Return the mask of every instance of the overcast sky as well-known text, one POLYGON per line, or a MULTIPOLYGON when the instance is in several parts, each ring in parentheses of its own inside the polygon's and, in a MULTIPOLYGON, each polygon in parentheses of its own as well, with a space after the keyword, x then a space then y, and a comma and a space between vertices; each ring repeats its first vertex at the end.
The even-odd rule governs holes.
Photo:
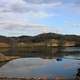
POLYGON ((65 34, 75 34, 80 35, 80 0, 0 0, 0 35, 12 36, 27 35, 35 35, 45 32, 45 33, 49 32, 53 32, 65 34))

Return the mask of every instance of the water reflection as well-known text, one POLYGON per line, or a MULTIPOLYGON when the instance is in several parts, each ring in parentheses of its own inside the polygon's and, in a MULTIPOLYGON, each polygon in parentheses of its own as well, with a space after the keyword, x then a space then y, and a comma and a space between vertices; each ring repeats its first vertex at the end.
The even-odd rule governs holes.
POLYGON ((24 58, 16 59, 8 62, 8 63, 2 66, 1 65, 0 72, 0 76, 3 77, 1 76, 14 77, 42 77, 47 76, 49 78, 60 78, 58 77, 63 78, 63 77, 65 78, 69 78, 73 79, 74 78, 78 75, 80 75, 79 70, 77 73, 77 69, 80 68, 80 54, 78 53, 72 53, 74 54, 66 52, 64 53, 65 52, 54 53, 55 48, 53 51, 54 52, 44 53, 45 54, 36 52, 34 53, 29 53, 25 50, 27 49, 22 49, 18 50, 20 49, 16 50, 10 49, 8 50, 7 50, 1 53, 3 53, 3 54, 12 56, 13 55, 19 55, 23 57, 26 57, 24 58))
POLYGON ((68 47, 63 48, 55 47, 51 47, 51 48, 44 50, 45 49, 41 50, 43 49, 39 50, 38 49, 30 50, 26 49, 28 48, 11 48, 5 49, 7 48, 1 48, 0 51, 2 53, 9 56, 9 55, 12 56, 17 55, 15 56, 28 57, 44 57, 47 56, 47 57, 51 56, 49 57, 54 56, 62 56, 70 54, 72 54, 76 55, 78 53, 79 55, 80 51, 80 48, 79 47, 77 48, 72 47, 68 48, 70 47, 66 48, 68 47), (70 51, 70 52, 69 53, 69 51, 70 51), (65 54, 64 55, 64 53, 65 53, 65 54))
POLYGON ((22 58, 18 59, 11 61, 3 66, 3 67, 0 68, 0 76, 3 77, 1 76, 12 77, 42 77, 47 76, 49 78, 55 78, 59 76, 61 77, 62 76, 67 79, 67 78, 71 79, 70 78, 72 79, 75 78, 76 74, 76 71, 80 66, 78 63, 80 62, 79 60, 65 59, 64 59, 61 61, 56 61, 56 59, 49 59, 35 58, 22 58))

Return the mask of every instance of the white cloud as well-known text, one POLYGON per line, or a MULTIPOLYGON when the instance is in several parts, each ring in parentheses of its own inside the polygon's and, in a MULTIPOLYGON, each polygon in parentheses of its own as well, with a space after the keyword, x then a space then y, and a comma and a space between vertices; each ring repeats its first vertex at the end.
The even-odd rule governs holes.
POLYGON ((49 9, 47 8, 53 8, 51 9, 62 6, 62 3, 60 2, 54 2, 53 0, 47 1, 49 0, 43 1, 45 0, 39 0, 41 1, 36 0, 32 1, 34 0, 25 0, 27 1, 23 0, 1 0, 0 3, 0 15, 2 13, 6 13, 4 14, 8 13, 12 13, 16 14, 14 13, 25 14, 23 13, 30 14, 28 13, 32 14, 32 16, 36 17, 36 15, 38 15, 44 17, 56 16, 57 15, 53 15, 57 13, 52 13, 54 12, 50 13, 48 11, 49 9), (39 1, 39 3, 42 2, 41 4, 38 4, 39 1), (33 3, 30 3, 31 2, 33 3))
POLYGON ((19 31, 23 30, 21 31, 29 29, 37 30, 41 30, 44 31, 42 30, 47 28, 47 26, 36 24, 27 23, 29 24, 25 23, 27 22, 15 21, 6 20, 4 21, 0 21, 0 30, 11 31, 11 32, 14 31, 19 31))
POLYGON ((4 20, 6 21, 0 21, 0 32, 3 31, 2 33, 5 32, 9 35, 23 35, 24 33, 24 35, 32 33, 34 35, 37 33, 43 33, 54 32, 58 32, 56 33, 62 32, 54 27, 51 29, 49 29, 49 27, 45 25, 38 24, 28 23, 17 20, 16 21, 12 20, 13 21, 9 20, 4 20))

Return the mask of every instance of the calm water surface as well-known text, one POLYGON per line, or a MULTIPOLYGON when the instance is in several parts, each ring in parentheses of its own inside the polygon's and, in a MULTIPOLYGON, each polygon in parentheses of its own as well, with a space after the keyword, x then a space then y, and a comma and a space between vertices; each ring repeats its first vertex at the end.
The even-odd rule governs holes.
MULTIPOLYGON (((79 69, 80 67, 80 53, 73 53, 70 54, 65 52, 63 53, 57 53, 57 56, 59 57, 54 57, 55 53, 54 55, 54 51, 53 53, 43 53, 45 54, 39 53, 27 53, 25 49, 20 50, 22 49, 18 50, 20 51, 9 49, 11 50, 3 50, 1 49, 0 51, 4 53, 3 54, 7 55, 12 54, 10 55, 18 54, 16 55, 20 54, 19 55, 21 54, 21 56, 25 55, 27 57, 25 58, 16 59, 11 61, 10 61, 4 65, 0 67, 0 76, 3 77, 1 76, 5 77, 3 76, 8 77, 47 77, 51 79, 54 78, 58 77, 62 77, 68 79, 74 79, 76 75, 78 67, 79 69)), ((62 51, 75 51, 73 52, 77 51, 79 52, 80 50, 80 48, 67 48, 62 51)), ((54 48, 53 51, 55 50, 54 48)))
POLYGON ((0 68, 0 74, 1 78, 2 76, 11 77, 43 77, 45 76, 49 78, 53 78, 57 77, 57 76, 66 78, 67 79, 73 79, 75 76, 78 68, 80 68, 80 60, 74 59, 75 58, 71 59, 68 59, 68 55, 66 59, 66 56, 65 58, 61 58, 61 60, 59 61, 56 60, 56 58, 52 59, 43 59, 38 57, 36 58, 22 58, 14 60, 11 61, 6 64, 0 68))

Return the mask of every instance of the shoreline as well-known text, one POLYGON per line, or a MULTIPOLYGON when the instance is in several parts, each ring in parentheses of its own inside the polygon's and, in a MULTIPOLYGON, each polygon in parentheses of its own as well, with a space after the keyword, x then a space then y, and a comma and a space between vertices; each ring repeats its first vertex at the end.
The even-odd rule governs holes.
POLYGON ((0 62, 7 62, 14 59, 21 58, 18 56, 6 56, 2 54, 0 56, 0 62))
MULTIPOLYGON (((66 80, 62 77, 57 77, 54 79, 55 78, 52 79, 47 78, 49 77, 44 77, 32 78, 14 78, 4 77, 0 77, 0 80, 66 80)), ((74 80, 72 79, 67 79, 70 80, 74 80)))

